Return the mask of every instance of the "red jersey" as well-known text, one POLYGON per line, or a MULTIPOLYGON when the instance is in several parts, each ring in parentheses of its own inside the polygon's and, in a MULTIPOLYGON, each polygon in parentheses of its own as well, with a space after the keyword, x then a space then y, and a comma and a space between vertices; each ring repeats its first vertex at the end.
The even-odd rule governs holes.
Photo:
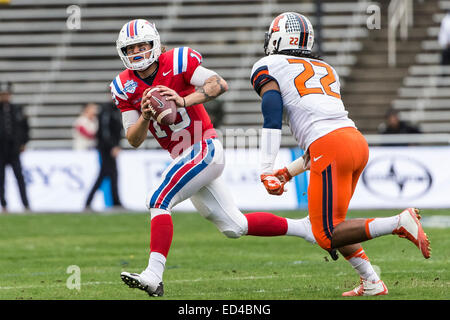
MULTIPOLYGON (((113 100, 121 112, 135 110, 140 113, 142 96, 144 91, 150 87, 161 85, 168 87, 174 90, 182 97, 186 96, 194 92, 196 87, 189 83, 195 70, 202 62, 202 57, 200 53, 188 47, 180 47, 161 54, 158 60, 159 64, 158 70, 152 83, 148 84, 138 76, 136 72, 128 69, 120 73, 110 84, 113 100)), ((162 148, 168 150, 173 158, 179 155, 193 144, 204 139, 212 138, 217 136, 208 114, 202 104, 198 104, 183 108, 177 107, 178 112, 176 121, 173 125, 167 126, 159 124, 152 118, 150 122, 149 129, 162 148)))

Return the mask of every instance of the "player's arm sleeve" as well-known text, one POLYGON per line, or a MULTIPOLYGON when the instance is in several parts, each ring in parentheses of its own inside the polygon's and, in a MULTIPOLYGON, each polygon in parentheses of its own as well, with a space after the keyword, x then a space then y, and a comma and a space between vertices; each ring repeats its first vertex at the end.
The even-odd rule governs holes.
POLYGON ((281 130, 282 124, 283 104, 281 94, 278 90, 269 90, 263 94, 261 106, 264 119, 264 122, 260 142, 260 169, 262 174, 272 173, 275 161, 280 148, 282 132, 281 130))
POLYGON ((260 174, 272 174, 275 161, 280 148, 282 134, 281 130, 277 129, 262 128, 261 136, 260 141, 260 174))
POLYGON ((262 112, 264 120, 263 128, 272 129, 281 129, 282 127, 283 106, 283 102, 280 91, 276 90, 267 90, 263 95, 261 105, 262 112))
POLYGON ((286 167, 289 173, 292 177, 296 176, 304 172, 309 169, 310 169, 310 157, 309 152, 308 152, 303 155, 303 156, 298 158, 287 165, 286 167))
POLYGON ((190 84, 191 84, 197 87, 202 86, 204 85, 206 80, 215 75, 218 75, 215 71, 208 69, 202 66, 198 66, 193 73, 192 78, 191 76, 190 84))
MULTIPOLYGON (((260 168, 261 174, 272 174, 275 161, 280 148, 282 132, 281 129, 282 125, 283 103, 281 93, 277 90, 267 90, 262 97, 261 108, 264 120, 260 141, 260 168)), ((253 66, 250 79, 252 86, 259 96, 263 87, 263 86, 271 81, 275 81, 278 84, 277 80, 269 73, 269 69, 267 64, 260 60, 253 66)))
POLYGON ((130 111, 126 111, 122 112, 122 122, 125 133, 125 136, 129 128, 137 122, 140 116, 140 113, 136 110, 128 110, 130 111))

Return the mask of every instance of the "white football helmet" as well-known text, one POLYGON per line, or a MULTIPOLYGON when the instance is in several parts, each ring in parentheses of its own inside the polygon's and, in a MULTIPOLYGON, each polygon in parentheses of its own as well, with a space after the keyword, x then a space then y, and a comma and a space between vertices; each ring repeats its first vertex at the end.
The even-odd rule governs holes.
POLYGON ((293 12, 285 12, 276 17, 271 24, 268 32, 266 32, 265 37, 264 50, 266 55, 275 54, 284 50, 292 50, 299 51, 303 53, 310 53, 314 43, 314 33, 312 25, 308 18, 303 15, 293 12))
POLYGON ((132 70, 136 70, 141 71, 146 69, 154 62, 158 59, 161 53, 161 43, 159 34, 154 24, 142 19, 136 19, 125 24, 120 31, 116 44, 117 51, 126 68, 132 70), (151 43, 152 47, 149 51, 138 53, 141 55, 150 52, 150 57, 138 60, 137 62, 132 62, 129 60, 139 55, 127 55, 126 47, 133 44, 141 43, 146 42, 151 43))

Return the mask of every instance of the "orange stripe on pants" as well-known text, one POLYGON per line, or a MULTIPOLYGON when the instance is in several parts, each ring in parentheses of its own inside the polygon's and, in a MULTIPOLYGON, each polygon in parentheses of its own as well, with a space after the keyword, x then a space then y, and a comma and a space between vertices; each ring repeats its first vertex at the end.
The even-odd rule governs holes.
POLYGON ((349 204, 360 176, 367 163, 369 152, 367 141, 356 128, 348 127, 335 130, 320 138, 312 143, 309 148, 311 158, 310 181, 308 189, 308 204, 309 214, 312 226, 312 230, 316 240, 321 247, 326 250, 331 250, 331 240, 334 227, 345 220, 349 204))

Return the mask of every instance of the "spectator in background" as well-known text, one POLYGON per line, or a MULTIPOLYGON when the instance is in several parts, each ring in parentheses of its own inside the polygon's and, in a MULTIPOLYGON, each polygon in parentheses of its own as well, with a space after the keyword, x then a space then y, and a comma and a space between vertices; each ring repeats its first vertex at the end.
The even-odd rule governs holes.
POLYGON ((88 195, 85 205, 85 210, 90 210, 91 203, 96 192, 100 187, 105 178, 109 177, 111 196, 112 198, 111 205, 116 208, 122 208, 118 190, 118 175, 116 159, 120 151, 120 141, 122 137, 122 124, 120 112, 112 103, 105 103, 100 106, 100 112, 98 115, 98 128, 96 136, 97 140, 97 148, 99 152, 100 160, 100 170, 97 178, 88 195))
MULTIPOLYGON (((421 131, 418 127, 408 123, 406 121, 400 120, 397 110, 391 109, 386 113, 386 121, 380 124, 377 131, 381 134, 406 134, 421 133, 421 131)), ((389 143, 382 145, 389 146, 397 146, 408 145, 408 143, 389 143)))
POLYGON ((95 148, 96 142, 96 135, 98 128, 98 124, 97 115, 99 106, 94 103, 87 103, 83 108, 82 112, 78 118, 74 121, 73 128, 73 146, 74 150, 85 150, 95 148))
POLYGON ((400 134, 417 133, 421 133, 421 131, 418 127, 401 120, 400 119, 397 110, 391 109, 386 113, 386 121, 378 126, 378 130, 380 134, 400 134))
POLYGON ((0 199, 3 212, 7 212, 7 204, 5 194, 5 174, 6 164, 11 166, 17 181, 20 195, 25 210, 29 210, 29 203, 26 191, 26 187, 22 171, 22 167, 20 159, 20 153, 24 151, 25 146, 29 139, 29 129, 28 122, 22 111, 21 107, 10 103, 12 88, 11 82, 0 82, 0 199))
POLYGON ((442 53, 441 60, 442 65, 450 65, 450 10, 444 17, 441 23, 441 24, 438 41, 442 49, 442 53))

